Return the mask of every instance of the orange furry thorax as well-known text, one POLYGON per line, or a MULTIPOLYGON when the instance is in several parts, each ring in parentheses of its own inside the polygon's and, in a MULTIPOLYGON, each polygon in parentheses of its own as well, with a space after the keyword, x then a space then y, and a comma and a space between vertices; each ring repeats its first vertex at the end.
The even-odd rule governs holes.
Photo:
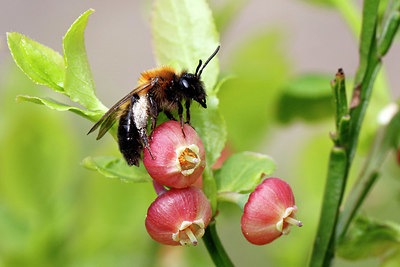
POLYGON ((164 83, 172 81, 174 77, 176 74, 176 70, 173 68, 169 66, 162 66, 164 67, 160 67, 149 70, 142 73, 141 72, 141 76, 138 81, 139 85, 147 84, 148 83, 154 78, 158 77, 159 79, 158 83, 164 83))

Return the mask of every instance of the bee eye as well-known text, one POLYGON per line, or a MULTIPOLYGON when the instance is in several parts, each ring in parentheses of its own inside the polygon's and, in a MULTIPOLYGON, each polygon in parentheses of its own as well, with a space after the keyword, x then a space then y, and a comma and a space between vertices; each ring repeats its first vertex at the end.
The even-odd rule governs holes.
POLYGON ((186 79, 182 79, 182 84, 186 89, 189 88, 189 84, 187 80, 186 79))

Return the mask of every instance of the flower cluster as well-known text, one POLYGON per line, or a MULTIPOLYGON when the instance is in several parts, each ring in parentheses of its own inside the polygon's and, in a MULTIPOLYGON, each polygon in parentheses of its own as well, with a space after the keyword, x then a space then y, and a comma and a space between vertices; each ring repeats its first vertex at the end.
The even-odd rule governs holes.
MULTIPOLYGON (((146 149, 144 153, 143 162, 148 172, 153 179, 153 183, 158 196, 148 209, 145 225, 148 232, 153 239, 163 244, 170 245, 197 245, 199 240, 204 234, 212 215, 210 202, 201 189, 202 173, 205 167, 205 150, 200 138, 194 129, 188 125, 184 125, 184 136, 179 122, 173 121, 168 121, 157 127, 154 131, 149 145, 154 157, 154 159, 146 149)), ((288 184, 279 178, 267 178, 251 193, 245 206, 241 222, 242 231, 246 239, 251 243, 258 245, 263 245, 271 242, 282 235, 288 234, 292 225, 302 226, 301 222, 296 219, 295 215, 297 211, 292 190, 288 184)))
POLYGON ((205 150, 200 138, 194 129, 188 125, 184 125, 184 136, 179 123, 175 121, 167 121, 157 127, 154 131, 149 145, 152 152, 155 157, 154 160, 147 149, 144 152, 143 162, 149 174, 154 180, 155 189, 159 195, 149 208, 145 222, 146 228, 151 237, 158 242, 168 245, 197 245, 198 239, 202 237, 211 218, 211 205, 207 198, 201 190, 192 186, 200 177, 205 167, 205 150), (172 188, 167 191, 164 186, 172 188))

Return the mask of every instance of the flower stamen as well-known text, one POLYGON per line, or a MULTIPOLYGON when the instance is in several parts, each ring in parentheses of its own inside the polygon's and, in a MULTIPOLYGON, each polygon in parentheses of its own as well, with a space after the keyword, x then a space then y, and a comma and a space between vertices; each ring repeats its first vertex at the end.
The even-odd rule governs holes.
POLYGON ((200 165, 201 160, 198 154, 199 150, 199 149, 196 145, 192 144, 191 146, 185 147, 180 148, 176 150, 178 156, 177 161, 178 168, 179 168, 181 173, 185 176, 192 174, 196 168, 200 165))
POLYGON ((204 227, 206 227, 202 218, 197 220, 193 221, 183 221, 178 231, 172 235, 172 239, 177 242, 178 242, 182 245, 191 245, 195 246, 199 243, 197 239, 201 238, 204 234, 205 232, 204 227))
POLYGON ((302 226, 302 222, 291 217, 288 217, 284 219, 284 221, 292 225, 296 225, 296 226, 300 227, 302 226))
POLYGON ((283 216, 282 215, 282 219, 277 222, 276 225, 276 229, 281 232, 285 235, 289 234, 291 225, 295 225, 299 227, 303 226, 302 225, 302 222, 295 219, 293 215, 297 212, 297 208, 298 207, 294 206, 286 209, 283 216))
POLYGON ((191 227, 189 227, 184 230, 184 231, 186 235, 187 235, 191 242, 193 246, 195 246, 199 243, 198 242, 191 229, 189 228, 191 227))
POLYGON ((187 147, 181 154, 178 159, 181 166, 182 170, 186 170, 193 169, 199 161, 199 159, 196 153, 191 150, 191 149, 187 147))

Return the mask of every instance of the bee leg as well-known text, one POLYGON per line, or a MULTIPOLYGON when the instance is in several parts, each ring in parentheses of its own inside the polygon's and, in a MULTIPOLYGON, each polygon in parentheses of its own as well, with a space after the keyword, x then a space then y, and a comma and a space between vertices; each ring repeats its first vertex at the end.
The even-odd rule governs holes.
POLYGON ((186 123, 190 125, 191 125, 190 122, 190 110, 191 100, 189 99, 190 100, 186 100, 185 104, 186 112, 186 123))
POLYGON ((184 132, 183 125, 184 127, 183 112, 183 108, 182 104, 179 101, 177 102, 178 106, 178 111, 179 119, 181 127, 182 132, 184 137, 186 137, 185 133, 184 132))
POLYGON ((177 121, 174 117, 169 111, 165 110, 164 111, 165 116, 166 115, 169 120, 177 121))
POLYGON ((152 140, 152 136, 155 128, 156 126, 157 120, 157 116, 153 117, 152 115, 151 118, 151 132, 149 137, 151 141, 152 140))
POLYGON ((154 159, 155 159, 153 155, 149 146, 147 133, 146 132, 146 128, 142 128, 140 129, 139 130, 139 131, 142 141, 143 142, 145 146, 148 150, 153 160, 154 159))
POLYGON ((156 126, 158 114, 159 113, 158 110, 157 106, 153 98, 153 95, 151 94, 150 93, 148 97, 150 105, 149 109, 149 113, 151 118, 151 128, 150 139, 151 141, 154 130, 156 126))

